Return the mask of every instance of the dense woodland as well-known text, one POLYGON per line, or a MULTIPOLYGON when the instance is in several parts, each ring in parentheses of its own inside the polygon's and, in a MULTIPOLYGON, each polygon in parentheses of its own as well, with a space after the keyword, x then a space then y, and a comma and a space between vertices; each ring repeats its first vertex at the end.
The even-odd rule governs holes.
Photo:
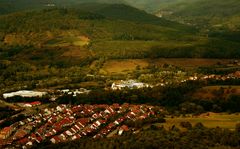
POLYGON ((8 116, 13 115, 17 113, 19 112, 17 112, 12 109, 8 107, 0 107, 0 118, 1 120, 8 117, 8 116))

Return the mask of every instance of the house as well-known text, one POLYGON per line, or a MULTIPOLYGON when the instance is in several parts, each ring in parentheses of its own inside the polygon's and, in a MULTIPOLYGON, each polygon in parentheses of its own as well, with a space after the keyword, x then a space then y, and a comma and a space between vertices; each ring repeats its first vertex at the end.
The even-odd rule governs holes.
POLYGON ((125 119, 126 118, 122 117, 120 118, 119 118, 116 120, 114 122, 115 125, 118 125, 124 121, 125 119))
POLYGON ((103 112, 110 114, 113 114, 115 111, 110 107, 108 108, 103 112))
POLYGON ((117 103, 114 103, 112 106, 114 110, 121 108, 119 107, 121 106, 117 103))
POLYGON ((234 74, 235 77, 240 78, 240 71, 236 71, 234 74))
POLYGON ((33 145, 33 143, 34 142, 30 141, 26 143, 26 146, 29 147, 33 145))
POLYGON ((95 139, 102 138, 103 136, 101 134, 97 134, 92 137, 95 139))
POLYGON ((40 137, 38 137, 35 139, 37 143, 41 143, 43 139, 41 138, 43 137, 38 136, 40 137))
POLYGON ((115 124, 114 123, 110 123, 106 128, 110 129, 110 130, 115 127, 115 124))
POLYGON ((57 112, 58 111, 61 112, 66 109, 66 105, 62 104, 56 107, 57 112))
POLYGON ((1 130, 0 135, 0 139, 6 139, 11 135, 14 130, 14 127, 13 129, 10 125, 9 127, 6 127, 1 130))
POLYGON ((146 119, 148 116, 148 114, 146 113, 142 115, 138 118, 141 119, 146 119))
POLYGON ((76 120, 76 124, 78 124, 82 126, 83 127, 87 126, 85 125, 89 123, 89 119, 87 118, 81 118, 76 120))
POLYGON ((78 112, 82 110, 82 106, 80 105, 76 106, 75 105, 72 109, 73 114, 74 113, 78 112))
POLYGON ((22 106, 25 107, 31 107, 33 106, 29 103, 26 103, 22 106))
POLYGON ((73 136, 76 132, 74 130, 70 129, 64 132, 69 136, 73 136))
POLYGON ((129 129, 127 125, 123 125, 119 128, 118 135, 122 135, 124 131, 125 132, 130 130, 129 129))
POLYGON ((81 137, 81 135, 79 134, 77 134, 73 136, 72 139, 73 140, 80 139, 81 137))
POLYGON ((66 139, 66 135, 63 133, 59 135, 59 137, 60 139, 65 141, 66 139))
POLYGON ((101 115, 100 113, 96 113, 91 116, 95 119, 97 119, 102 116, 101 115))
POLYGON ((28 103, 24 103, 23 107, 32 107, 36 106, 41 105, 41 102, 40 101, 36 101, 34 102, 28 103))
POLYGON ((41 105, 41 102, 39 101, 35 101, 30 103, 33 107, 36 106, 41 105))
POLYGON ((61 141, 61 139, 57 136, 55 136, 50 139, 50 141, 54 144, 62 142, 61 141))
POLYGON ((36 137, 37 137, 35 133, 33 133, 27 138, 32 139, 36 139, 36 137))
POLYGON ((106 129, 108 128, 103 128, 100 132, 100 134, 105 135, 111 130, 106 129))
POLYGON ((28 132, 22 129, 19 129, 15 134, 13 138, 15 140, 21 139, 21 138, 25 137, 28 133, 28 132))
POLYGON ((29 143, 29 139, 25 137, 25 138, 20 139, 17 143, 21 145, 25 145, 28 141, 29 143))

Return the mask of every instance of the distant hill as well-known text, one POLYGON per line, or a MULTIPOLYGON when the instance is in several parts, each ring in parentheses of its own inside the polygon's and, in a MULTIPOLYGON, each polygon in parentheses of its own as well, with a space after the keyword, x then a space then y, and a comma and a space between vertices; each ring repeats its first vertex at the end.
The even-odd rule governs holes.
POLYGON ((238 0, 195 0, 188 1, 186 0, 180 0, 160 8, 160 10, 155 14, 162 17, 168 19, 190 25, 192 25, 198 28, 202 31, 202 34, 205 34, 210 37, 219 38, 226 40, 235 41, 240 42, 240 1, 238 0))
POLYGON ((239 48, 240 44, 238 40, 231 40, 235 38, 223 38, 218 35, 209 37, 201 32, 191 27, 156 17, 145 12, 129 6, 121 4, 88 4, 77 5, 73 8, 57 8, 29 11, 18 12, 0 16, 0 60, 26 61, 40 65, 54 65, 67 66, 68 64, 75 65, 85 65, 91 63, 93 60, 102 58, 111 59, 154 58, 164 57, 179 58, 192 57, 203 58, 239 58, 240 54, 239 48))
POLYGON ((143 10, 147 10, 146 11, 154 13, 155 12, 161 8, 162 8, 167 5, 172 4, 180 0, 126 0, 127 3, 133 6, 143 10))
POLYGON ((7 14, 13 12, 25 10, 39 9, 56 7, 70 7, 75 6, 79 4, 86 3, 103 3, 110 4, 125 3, 124 0, 1 0, 0 3, 0 14, 7 14))
MULTIPOLYGON (((155 25, 146 21, 148 16, 151 18, 158 19, 160 23, 163 20, 149 15, 132 8, 135 12, 136 17, 139 11, 140 12, 146 14, 144 24, 135 20, 132 21, 127 17, 131 14, 125 14, 126 18, 117 16, 104 15, 103 10, 113 10, 109 7, 111 6, 116 9, 116 5, 110 5, 105 9, 101 9, 91 12, 83 11, 83 9, 66 9, 60 8, 48 9, 37 11, 27 11, 14 13, 0 16, 0 59, 7 59, 34 61, 37 63, 48 63, 62 61, 70 63, 75 60, 79 63, 94 58, 104 57, 113 58, 143 58, 148 57, 148 51, 154 46, 163 44, 165 45, 178 46, 171 43, 180 40, 179 45, 184 47, 185 45, 182 41, 193 37, 193 33, 188 31, 187 26, 185 26, 185 30, 171 22, 172 25, 155 25)), ((125 9, 121 9, 124 13, 125 9)))
POLYGON ((180 24, 176 22, 169 21, 165 19, 157 17, 142 10, 123 4, 108 4, 90 3, 86 3, 84 4, 76 5, 74 8, 76 9, 93 12, 94 13, 100 14, 110 19, 117 19, 121 20, 132 21, 141 23, 158 25, 176 28, 190 32, 194 30, 194 29, 188 26, 180 24))
POLYGON ((228 1, 222 0, 200 0, 188 1, 184 0, 181 2, 176 3, 166 6, 165 8, 161 8, 159 12, 163 11, 167 11, 171 12, 166 17, 176 20, 180 21, 184 21, 185 23, 189 23, 200 26, 201 27, 212 27, 227 28, 233 30, 240 28, 240 1, 238 0, 226 0, 228 1))

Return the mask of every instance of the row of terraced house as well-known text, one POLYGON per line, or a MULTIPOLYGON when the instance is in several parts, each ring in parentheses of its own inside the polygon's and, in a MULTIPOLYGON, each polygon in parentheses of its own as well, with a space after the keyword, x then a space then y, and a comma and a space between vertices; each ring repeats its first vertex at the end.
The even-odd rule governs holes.
MULTIPOLYGON (((84 137, 91 137, 96 138, 107 137, 112 131, 116 132, 115 136, 116 135, 122 135, 126 131, 132 130, 122 123, 127 120, 131 120, 134 121, 140 119, 145 119, 150 116, 154 116, 153 106, 143 105, 131 105, 126 103, 122 105, 117 104, 109 105, 78 105, 74 106, 68 105, 60 105, 54 108, 47 108, 41 111, 39 114, 33 115, 24 120, 18 122, 11 125, 11 131, 8 131, 8 133, 0 133, 1 134, 6 135, 2 139, 2 146, 10 145, 16 147, 29 148, 35 144, 40 143, 44 140, 48 140, 53 143, 57 143, 75 140, 84 137)), ((0 132, 4 132, 10 128, 6 127, 0 132)))

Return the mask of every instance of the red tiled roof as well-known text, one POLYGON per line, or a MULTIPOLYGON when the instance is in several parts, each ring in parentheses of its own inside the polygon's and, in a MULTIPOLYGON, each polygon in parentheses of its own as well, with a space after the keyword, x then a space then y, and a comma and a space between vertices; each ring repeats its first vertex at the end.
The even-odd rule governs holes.
POLYGON ((116 125, 114 123, 110 123, 107 127, 107 128, 111 129, 116 125))
POLYGON ((123 125, 119 128, 122 129, 124 131, 129 131, 129 129, 127 125, 123 125))
POLYGON ((54 136, 53 139, 55 139, 56 143, 62 142, 61 141, 61 140, 58 136, 54 136))
POLYGON ((121 106, 117 103, 115 103, 111 106, 113 106, 113 108, 119 108, 121 106))
POLYGON ((71 129, 68 130, 73 134, 76 133, 71 129))
POLYGON ((9 133, 12 129, 12 127, 8 126, 10 127, 6 127, 2 129, 0 133, 2 134, 9 133))
POLYGON ((36 140, 38 143, 42 142, 42 138, 41 137, 37 137, 36 140))
POLYGON ((42 103, 39 101, 34 101, 36 102, 32 102, 29 104, 34 105, 40 105, 42 103))
POLYGON ((79 111, 83 108, 80 106, 76 106, 72 108, 72 112, 74 112, 74 113, 79 111))
POLYGON ((31 136, 32 138, 36 138, 36 134, 32 133, 31 136))
POLYGON ((15 135, 16 139, 18 139, 22 138, 27 135, 27 132, 25 130, 21 129, 17 131, 15 135))
POLYGON ((18 141, 18 143, 22 145, 26 144, 29 140, 28 138, 24 138, 18 141))
POLYGON ((76 121, 76 122, 80 122, 82 125, 86 125, 89 121, 89 119, 87 118, 81 118, 77 120, 76 121))

